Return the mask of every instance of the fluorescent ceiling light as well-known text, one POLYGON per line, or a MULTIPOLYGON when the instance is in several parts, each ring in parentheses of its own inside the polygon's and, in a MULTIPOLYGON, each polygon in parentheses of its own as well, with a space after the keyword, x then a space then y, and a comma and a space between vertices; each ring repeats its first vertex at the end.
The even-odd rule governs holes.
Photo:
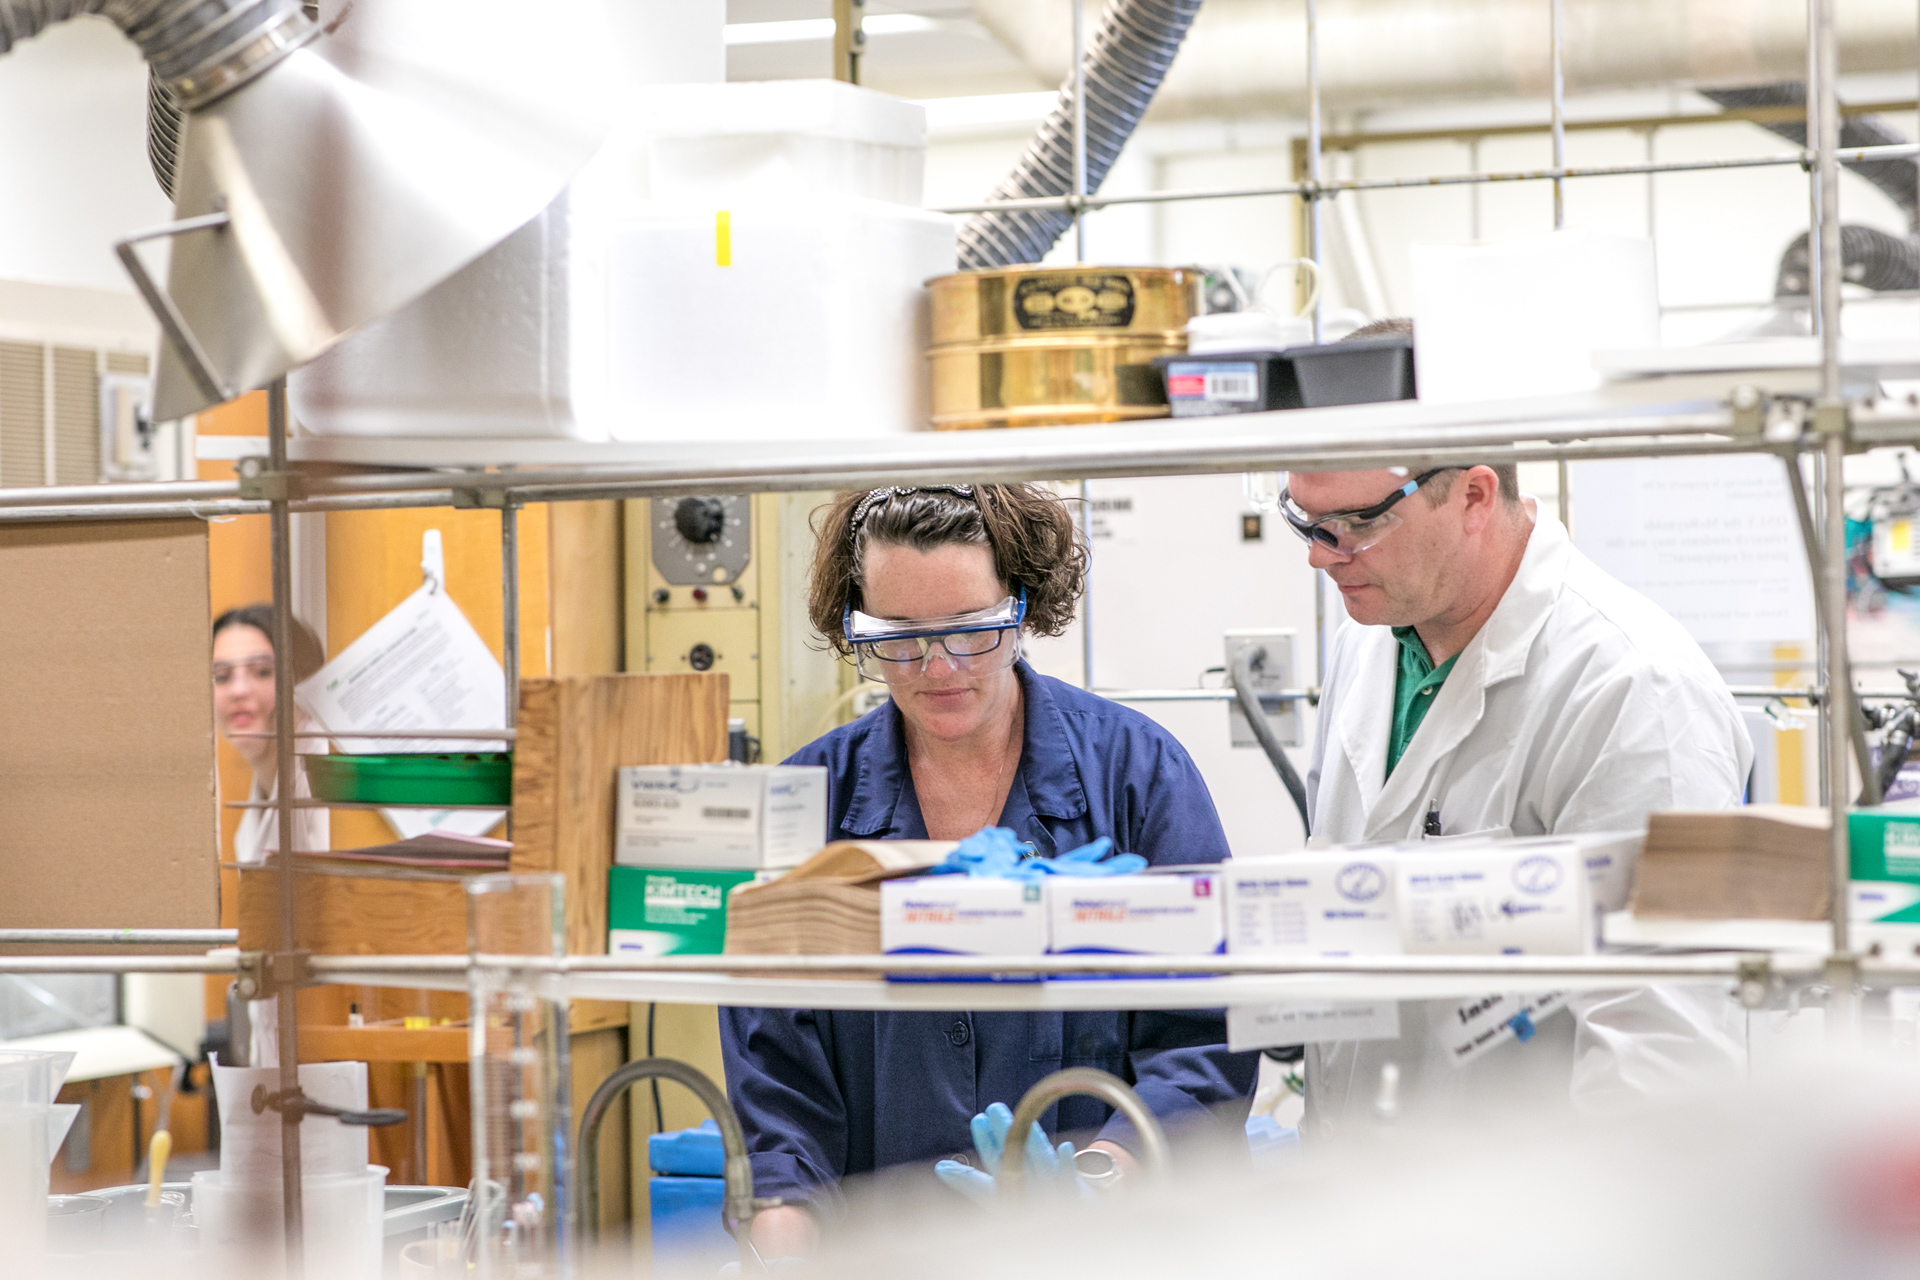
MULTIPOLYGON (((835 33, 835 21, 829 18, 725 24, 723 38, 727 46, 831 41, 835 33)), ((948 28, 956 24, 913 14, 875 14, 865 18, 861 28, 866 35, 874 36, 929 32, 948 28)))
POLYGON ((1054 108, 1059 96, 1055 90, 996 94, 959 96, 916 100, 926 110, 929 129, 1037 122, 1045 118, 1054 108))

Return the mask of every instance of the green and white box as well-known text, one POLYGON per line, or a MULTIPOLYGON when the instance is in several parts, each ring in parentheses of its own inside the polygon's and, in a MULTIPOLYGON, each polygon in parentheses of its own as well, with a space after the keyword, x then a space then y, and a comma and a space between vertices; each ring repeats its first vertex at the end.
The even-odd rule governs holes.
POLYGON ((733 888, 754 881, 755 872, 621 867, 610 868, 608 954, 668 955, 673 954, 720 954, 724 951, 727 897, 733 888))
POLYGON ((713 764, 627 767, 619 771, 615 861, 626 866, 743 870, 794 867, 820 850, 826 842, 827 776, 823 766, 713 764))
POLYGON ((1920 804, 1901 802, 1876 808, 1856 810, 1849 814, 1850 885, 1850 914, 1855 921, 1892 925, 1920 926, 1920 804))

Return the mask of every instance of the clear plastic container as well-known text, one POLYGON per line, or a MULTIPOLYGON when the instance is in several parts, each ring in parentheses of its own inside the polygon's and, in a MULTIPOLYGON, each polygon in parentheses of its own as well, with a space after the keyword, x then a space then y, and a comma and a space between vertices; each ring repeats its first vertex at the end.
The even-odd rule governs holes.
POLYGON ((496 1210, 489 1195, 478 1207, 478 1276, 537 1280, 570 1275, 573 1191, 567 1002, 553 997, 552 975, 537 962, 564 955, 563 877, 556 875, 501 875, 480 876, 467 881, 471 967, 473 1170, 476 1186, 498 1185, 503 1194, 496 1210))
MULTIPOLYGON (((281 1185, 278 1179, 255 1176, 232 1178, 219 1171, 199 1171, 192 1176, 192 1211, 207 1274, 245 1276, 252 1280, 269 1280, 284 1273, 285 1251, 281 1185)), ((310 1176, 302 1179, 304 1261, 308 1277, 376 1277, 381 1274, 387 1168, 371 1165, 362 1173, 310 1176)))

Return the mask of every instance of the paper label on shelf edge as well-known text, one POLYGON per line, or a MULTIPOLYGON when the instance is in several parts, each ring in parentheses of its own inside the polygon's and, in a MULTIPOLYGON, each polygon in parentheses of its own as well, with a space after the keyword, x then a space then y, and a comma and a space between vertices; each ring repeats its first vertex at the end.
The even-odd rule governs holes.
POLYGON ((1400 1032, 1398 1001, 1287 1001, 1227 1007, 1228 1048, 1232 1052, 1324 1042, 1398 1039, 1400 1032))
POLYGON ((1534 1026, 1564 1009, 1569 995, 1565 992, 1550 992, 1523 996, 1510 993, 1497 993, 1463 1002, 1452 1011, 1447 1041, 1448 1057, 1455 1067, 1463 1066, 1520 1033, 1516 1023, 1523 1018, 1534 1026))

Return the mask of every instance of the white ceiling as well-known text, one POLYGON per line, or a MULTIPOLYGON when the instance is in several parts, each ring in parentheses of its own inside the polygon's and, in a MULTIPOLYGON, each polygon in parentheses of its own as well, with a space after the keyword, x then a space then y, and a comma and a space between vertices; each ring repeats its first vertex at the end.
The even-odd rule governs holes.
MULTIPOLYGON (((868 0, 867 19, 883 19, 868 34, 861 83, 901 97, 928 98, 1023 92, 1056 88, 1040 80, 973 20, 970 0, 868 0), (888 32, 885 16, 914 14, 930 21, 930 29, 888 32)), ((727 67, 730 81, 822 77, 830 75, 831 29, 821 24, 822 35, 801 40, 729 45, 727 67)), ((831 19, 831 0, 727 0, 727 21, 735 30, 734 39, 783 33, 776 29, 741 32, 736 25, 831 19)))

